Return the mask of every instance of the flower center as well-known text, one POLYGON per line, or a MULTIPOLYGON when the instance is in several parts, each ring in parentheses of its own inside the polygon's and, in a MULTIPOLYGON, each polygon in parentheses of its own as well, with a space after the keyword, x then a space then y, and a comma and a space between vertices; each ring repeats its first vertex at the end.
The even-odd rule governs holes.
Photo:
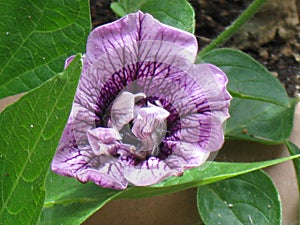
POLYGON ((131 145, 132 153, 136 155, 139 158, 144 159, 148 156, 157 156, 159 153, 159 146, 166 134, 167 129, 166 118, 171 114, 166 110, 164 109, 158 100, 153 104, 147 101, 147 96, 143 93, 134 94, 126 91, 124 91, 116 98, 112 105, 110 113, 110 119, 107 125, 112 128, 120 135, 122 142, 131 145))

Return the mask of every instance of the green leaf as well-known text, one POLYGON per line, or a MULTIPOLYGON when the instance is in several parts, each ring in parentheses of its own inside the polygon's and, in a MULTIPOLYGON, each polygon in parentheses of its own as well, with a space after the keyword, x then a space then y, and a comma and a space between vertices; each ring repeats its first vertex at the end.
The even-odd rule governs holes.
POLYGON ((62 0, 47 0, 43 1, 35 0, 0 0, 0 66, 0 99, 4 97, 31 90, 50 78, 59 72, 63 70, 64 62, 67 57, 85 51, 85 45, 87 36, 90 30, 90 18, 88 1, 84 0, 60 1, 62 0))
POLYGON ((259 169, 289 160, 300 156, 300 155, 284 158, 269 161, 253 163, 230 163, 208 162, 201 167, 185 171, 184 175, 180 177, 172 177, 156 185, 148 187, 131 187, 123 191, 116 191, 109 189, 104 189, 97 186, 92 183, 82 184, 73 179, 60 177, 52 173, 49 174, 46 185, 46 198, 42 215, 40 221, 40 225, 49 224, 80 224, 97 210, 102 207, 105 203, 117 198, 139 198, 148 197, 170 193, 183 190, 201 185, 212 183, 259 169))
POLYGON ((230 111, 231 116, 226 125, 226 131, 225 133, 227 138, 255 141, 270 144, 274 144, 283 143, 290 135, 292 129, 295 106, 295 101, 290 101, 281 83, 263 66, 248 55, 238 50, 224 48, 211 51, 205 54, 201 60, 214 64, 221 68, 227 75, 229 80, 228 89, 231 94, 234 98, 231 102, 230 111))
POLYGON ((248 55, 240 51, 232 49, 223 48, 211 51, 204 55, 201 59, 205 62, 211 63, 221 68, 227 75, 229 80, 228 89, 233 96, 245 99, 250 99, 273 103, 282 106, 289 107, 290 105, 289 99, 281 83, 262 65, 248 55))
POLYGON ((264 224, 281 225, 281 204, 279 195, 271 179, 263 172, 261 170, 246 174, 233 178, 212 184, 199 187, 197 193, 197 204, 199 212, 203 221, 207 225, 228 224, 243 225, 264 224))
MULTIPOLYGON (((300 154, 300 148, 296 145, 290 141, 286 141, 286 145, 291 156, 295 155, 300 154)), ((294 159, 293 158, 293 162, 295 169, 296 174, 297 176, 299 190, 300 188, 300 159, 298 158, 294 159)))
POLYGON ((121 192, 116 190, 101 188, 92 183, 83 184, 72 178, 63 177, 53 173, 54 172, 49 172, 46 182, 46 197, 43 210, 38 224, 42 225, 65 224, 80 224, 86 219, 95 211, 100 208, 106 203, 116 197, 121 192))
POLYGON ((168 1, 154 0, 118 0, 117 2, 113 2, 111 5, 112 10, 118 15, 122 17, 127 14, 135 12, 139 10, 152 15, 163 23, 189 32, 194 34, 195 26, 195 14, 193 9, 191 5, 185 0, 172 0, 168 1))
POLYGON ((277 144, 282 143, 290 136, 293 126, 293 121, 296 101, 292 101, 291 106, 287 107, 282 106, 267 102, 260 101, 241 98, 236 97, 231 101, 230 112, 230 119, 227 121, 226 126, 225 134, 227 138, 245 140, 254 141, 263 143, 268 144, 277 144))
POLYGON ((36 224, 43 205, 45 193, 45 189, 44 185, 50 162, 53 156, 62 132, 68 118, 81 70, 81 56, 79 54, 62 74, 59 74, 42 85, 21 98, 18 102, 6 108, 0 115, 0 188, 0 212, 1 224, 18 225, 36 224))

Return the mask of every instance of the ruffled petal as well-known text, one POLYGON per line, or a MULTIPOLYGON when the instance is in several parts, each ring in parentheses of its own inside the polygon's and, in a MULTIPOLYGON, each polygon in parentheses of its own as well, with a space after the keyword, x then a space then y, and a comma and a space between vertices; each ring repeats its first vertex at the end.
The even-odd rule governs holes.
POLYGON ((174 128, 168 138, 170 140, 176 141, 180 140, 184 142, 197 143, 202 148, 211 151, 219 150, 223 143, 224 139, 222 124, 229 117, 228 108, 231 97, 226 89, 227 81, 226 75, 218 68, 210 64, 201 64, 193 66, 189 71, 182 71, 177 68, 170 67, 168 76, 161 78, 157 76, 145 83, 146 95, 155 97, 161 99, 164 108, 173 107, 168 109, 173 111, 172 115, 168 121, 174 128), (174 117, 174 111, 178 115, 174 117))
POLYGON ((87 137, 90 145, 95 155, 100 155, 104 154, 105 155, 109 155, 113 153, 117 147, 118 145, 117 140, 121 140, 121 136, 120 135, 115 129, 111 128, 104 128, 101 127, 90 130, 87 131, 87 137))
MULTIPOLYGON (((125 180, 122 173, 123 163, 114 158, 108 154, 104 154, 100 155, 99 152, 99 140, 101 145, 101 140, 105 143, 116 143, 118 136, 111 128, 97 128, 93 130, 88 130, 88 140, 90 141, 90 145, 78 145, 75 136, 77 132, 74 129, 74 118, 70 116, 61 138, 59 146, 52 161, 51 168, 53 171, 61 175, 75 177, 80 181, 84 183, 88 181, 92 181, 102 186, 117 189, 122 189, 126 188, 128 181, 125 180), (96 139, 99 139, 97 142, 96 139)), ((117 152, 127 156, 129 151, 128 146, 112 145, 115 148, 108 153, 117 152)))
POLYGON ((165 119, 171 114, 163 108, 150 104, 149 103, 149 107, 144 107, 138 110, 137 117, 135 118, 134 123, 132 129, 133 134, 141 140, 150 138, 151 134, 159 132, 160 133, 164 134, 166 129, 166 124, 165 119))
POLYGON ((146 160, 135 166, 131 165, 126 166, 124 169, 124 177, 132 184, 136 186, 146 186, 150 185, 155 184, 171 176, 176 176, 180 175, 177 171, 172 169, 163 161, 155 157, 151 157, 147 160, 146 160))
MULTIPOLYGON (((126 64, 134 62, 152 61, 158 57, 164 59, 158 55, 167 56, 169 51, 176 54, 178 57, 182 57, 189 58, 193 63, 197 53, 197 42, 195 37, 189 33, 161 23, 149 14, 140 12, 136 12, 138 13, 130 14, 116 21, 94 29, 89 36, 87 44, 87 55, 91 63, 105 55, 110 59, 113 59, 113 65, 110 61, 111 66, 118 70, 117 67, 122 68, 126 64), (178 46, 177 49, 171 49, 170 44, 175 48, 178 46), (168 52, 164 52, 167 48, 168 52)), ((160 62, 164 60, 157 60, 160 62)), ((175 54, 170 54, 174 56, 175 54)))
POLYGON ((77 163, 78 162, 80 163, 84 162, 84 158, 82 161, 78 158, 80 156, 78 148, 78 146, 75 139, 74 134, 72 127, 73 118, 74 117, 70 116, 67 123, 62 135, 59 145, 56 151, 56 153, 52 161, 51 165, 51 169, 55 172, 61 175, 66 176, 74 176, 74 172, 72 168, 71 169, 67 159, 72 158, 77 158, 77 163))
POLYGON ((210 151, 204 150, 206 149, 201 149, 197 144, 193 144, 185 142, 171 142, 164 143, 169 146, 168 147, 172 148, 172 154, 167 158, 164 161, 170 168, 175 169, 179 172, 185 170, 183 169, 187 169, 197 167, 201 165, 206 161, 210 154, 210 151))
POLYGON ((135 102, 136 102, 146 97, 145 94, 140 93, 136 94, 133 94, 129 92, 125 91, 124 91, 115 99, 112 105, 111 110, 110 116, 112 125, 114 127, 119 131, 127 124, 132 120, 134 119, 135 102))
POLYGON ((76 173, 76 178, 80 181, 84 183, 91 181, 98 185, 103 187, 117 189, 117 190, 121 190, 126 188, 129 182, 125 179, 123 174, 124 166, 121 161, 115 160, 111 160, 110 163, 107 163, 102 167, 98 169, 89 169, 81 170, 80 172, 76 173))
MULTIPOLYGON (((189 75, 193 77, 197 84, 200 88, 196 88, 193 92, 193 97, 197 110, 197 115, 192 114, 194 119, 199 121, 199 136, 201 140, 200 147, 209 151, 214 151, 219 150, 222 146, 224 142, 223 124, 228 117, 229 119, 229 112, 228 110, 231 98, 232 98, 226 88, 228 80, 224 72, 215 66, 210 64, 197 64, 189 71, 189 75)), ((189 134, 185 135, 185 137, 189 134)))

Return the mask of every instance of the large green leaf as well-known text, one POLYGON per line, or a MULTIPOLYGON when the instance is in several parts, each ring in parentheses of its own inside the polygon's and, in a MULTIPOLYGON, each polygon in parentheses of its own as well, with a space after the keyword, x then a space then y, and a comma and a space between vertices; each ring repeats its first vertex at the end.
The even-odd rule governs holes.
MULTIPOLYGON (((183 190, 201 185, 212 183, 259 169, 292 159, 293 157, 287 158, 285 158, 262 162, 252 163, 230 163, 208 162, 201 167, 185 171, 184 175, 180 177, 172 177, 156 185, 149 187, 131 187, 123 191, 116 191, 108 189, 104 189, 97 186, 92 183, 82 184, 73 179, 60 177, 52 173, 49 173, 46 185, 46 198, 43 211, 40 220, 40 225, 49 224, 80 224, 92 214, 107 202, 117 198, 136 198, 149 197, 183 190)), ((294 157, 299 157, 300 155, 298 155, 294 157)))
POLYGON ((207 225, 225 224, 238 225, 249 225, 258 224, 281 225, 281 204, 279 195, 271 179, 262 171, 256 171, 251 173, 246 174, 230 179, 199 187, 197 193, 197 205, 203 222, 207 225))
POLYGON ((172 0, 168 1, 154 0, 118 0, 117 2, 113 2, 111 5, 112 10, 119 16, 125 16, 126 14, 135 12, 139 10, 149 13, 162 22, 169 25, 189 32, 194 33, 195 27, 195 14, 193 9, 191 5, 185 0, 172 0))
POLYGON ((287 107, 290 105, 288 97, 283 87, 279 81, 262 65, 248 55, 238 50, 224 48, 211 51, 206 54, 201 58, 204 62, 208 62, 216 65, 222 69, 227 75, 229 80, 228 88, 231 94, 235 97, 239 97, 245 99, 249 99, 260 100, 265 102, 269 102, 287 107))
POLYGON ((43 84, 43 85, 24 96, 16 103, 6 108, 0 115, 0 193, 0 212, 1 224, 14 225, 28 225, 36 224, 44 202, 45 190, 44 184, 49 166, 64 127, 68 118, 81 70, 81 57, 79 54, 69 66, 66 71, 56 76, 43 84))
POLYGON ((255 100, 239 98, 235 97, 231 102, 230 111, 231 118, 227 121, 225 134, 227 138, 244 140, 255 141, 267 144, 275 144, 282 143, 289 137, 292 130, 295 107, 295 101, 291 101, 291 106, 288 107, 282 106, 267 102, 255 100))
POLYGON ((38 86, 59 72, 63 70, 64 61, 68 56, 85 51, 85 46, 87 35, 90 29, 90 24, 89 3, 85 0, 47 0, 43 1, 37 0, 0 0, 0 32, 1 36, 0 41, 0 98, 27 91, 38 86))
POLYGON ((72 178, 68 178, 60 176, 51 172, 49 172, 46 182, 46 198, 41 216, 38 224, 43 225, 68 224, 79 224, 82 222, 95 211, 100 208, 106 203, 114 198, 122 192, 110 189, 101 188, 97 186, 92 183, 82 184, 76 180, 72 178))

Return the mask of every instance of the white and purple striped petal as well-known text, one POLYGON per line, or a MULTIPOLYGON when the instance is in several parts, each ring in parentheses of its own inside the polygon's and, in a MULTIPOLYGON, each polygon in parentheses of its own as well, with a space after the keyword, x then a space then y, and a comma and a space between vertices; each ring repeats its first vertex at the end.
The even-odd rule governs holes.
MULTIPOLYGON (((74 177, 83 182, 93 181, 100 186, 118 189, 124 189, 129 185, 143 186, 155 184, 171 176, 179 176, 187 169, 199 166, 205 162, 212 151, 218 151, 224 142, 223 123, 229 117, 228 110, 231 97, 226 89, 227 81, 226 75, 219 69, 213 65, 207 64, 194 64, 197 52, 197 42, 194 35, 160 23, 149 14, 138 12, 126 16, 115 22, 99 27, 92 31, 88 39, 86 53, 83 59, 83 68, 70 116, 52 163, 52 170, 61 175, 74 177)), ((65 63, 66 68, 72 59, 71 57, 65 63)))

